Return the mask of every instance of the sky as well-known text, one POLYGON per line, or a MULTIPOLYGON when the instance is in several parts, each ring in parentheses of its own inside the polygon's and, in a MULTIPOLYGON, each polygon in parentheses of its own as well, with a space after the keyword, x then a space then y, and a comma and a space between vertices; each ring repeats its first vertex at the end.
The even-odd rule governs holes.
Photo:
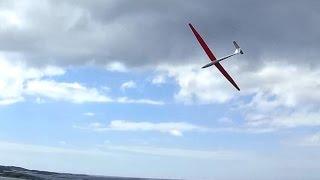
POLYGON ((189 0, 134 1, 128 0, 27 1, 1 0, 0 6, 0 164, 19 166, 31 169, 99 175, 194 179, 319 179, 320 157, 320 88, 319 50, 320 44, 319 1, 271 0, 266 3, 252 0, 189 0), (238 91, 214 68, 200 69, 209 61, 188 27, 188 23, 192 23, 218 58, 235 51, 231 41, 236 40, 243 49, 244 54, 221 62, 242 90, 238 91))

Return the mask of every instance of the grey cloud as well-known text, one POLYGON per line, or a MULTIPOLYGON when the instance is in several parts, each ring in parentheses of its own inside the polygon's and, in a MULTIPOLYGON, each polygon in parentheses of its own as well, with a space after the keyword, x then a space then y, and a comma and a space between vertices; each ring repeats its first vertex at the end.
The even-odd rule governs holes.
POLYGON ((224 1, 220 0, 185 1, 181 0, 172 1, 168 0, 157 1, 139 0, 135 1, 127 0, 99 1, 43 1, 39 4, 24 3, 23 11, 18 3, 1 3, 1 9, 12 9, 18 13, 26 24, 20 28, 14 27, 0 28, 0 37, 2 41, 0 51, 20 53, 32 64, 82 65, 89 62, 93 62, 101 66, 113 61, 120 61, 129 66, 137 67, 165 63, 177 64, 197 61, 197 55, 204 55, 187 26, 187 23, 192 22, 197 28, 218 56, 229 52, 232 47, 231 40, 238 40, 247 55, 240 58, 248 64, 258 65, 265 57, 282 59, 296 62, 305 61, 313 65, 317 65, 316 60, 319 56, 320 38, 318 20, 320 16, 318 9, 320 2, 316 1, 278 1, 272 0, 264 3, 260 1, 248 0, 239 1, 233 0, 224 1))

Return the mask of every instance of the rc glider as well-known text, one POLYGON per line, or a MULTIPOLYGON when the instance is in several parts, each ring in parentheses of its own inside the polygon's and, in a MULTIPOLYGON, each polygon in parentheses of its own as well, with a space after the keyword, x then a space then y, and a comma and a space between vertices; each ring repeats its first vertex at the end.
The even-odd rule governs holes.
POLYGON ((192 31, 197 39, 199 43, 202 47, 208 56, 211 61, 211 62, 202 67, 203 68, 205 68, 215 65, 218 69, 227 79, 236 89, 240 91, 240 89, 238 86, 231 77, 226 71, 220 63, 220 61, 222 61, 235 55, 239 54, 243 54, 243 52, 239 45, 234 41, 233 42, 233 43, 235 47, 235 52, 227 56, 217 59, 216 58, 205 42, 201 36, 189 22, 189 25, 192 31))

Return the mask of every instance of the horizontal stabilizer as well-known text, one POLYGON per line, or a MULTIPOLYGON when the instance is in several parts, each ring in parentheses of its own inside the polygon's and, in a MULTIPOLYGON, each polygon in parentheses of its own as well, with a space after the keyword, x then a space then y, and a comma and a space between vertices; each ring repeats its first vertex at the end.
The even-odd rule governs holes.
POLYGON ((237 53, 243 54, 243 52, 239 45, 238 45, 236 41, 233 41, 233 43, 236 49, 235 52, 235 54, 239 54, 237 53))

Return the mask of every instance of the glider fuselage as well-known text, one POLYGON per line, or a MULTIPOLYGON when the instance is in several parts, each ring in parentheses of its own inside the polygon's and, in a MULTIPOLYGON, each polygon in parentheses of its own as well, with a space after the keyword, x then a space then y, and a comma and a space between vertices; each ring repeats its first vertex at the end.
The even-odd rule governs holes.
POLYGON ((235 55, 239 54, 243 54, 242 50, 236 49, 236 51, 232 54, 229 55, 213 61, 209 63, 202 67, 202 68, 206 68, 211 66, 219 62, 229 58, 235 55))

